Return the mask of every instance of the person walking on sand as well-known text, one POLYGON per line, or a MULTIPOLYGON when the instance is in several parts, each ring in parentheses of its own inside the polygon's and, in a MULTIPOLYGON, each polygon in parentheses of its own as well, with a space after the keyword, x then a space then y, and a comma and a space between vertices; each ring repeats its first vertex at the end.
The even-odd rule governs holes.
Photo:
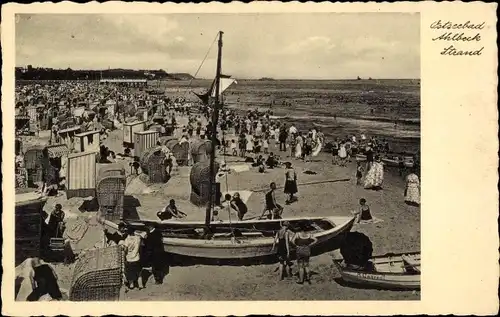
POLYGON ((286 221, 282 222, 280 230, 277 233, 275 239, 275 245, 277 242, 277 251, 278 259, 280 263, 280 280, 282 280, 286 277, 292 277, 292 271, 291 267, 292 263, 290 260, 290 248, 291 232, 289 229, 289 223, 286 221))
POLYGON ((297 175, 290 162, 285 162, 286 171, 285 172, 285 180, 284 193, 289 195, 289 199, 285 203, 290 204, 298 200, 294 195, 298 192, 297 183, 297 175))
POLYGON ((292 241, 296 248, 296 254, 299 273, 299 281, 296 282, 299 284, 303 284, 305 280, 311 285, 310 276, 309 265, 309 261, 311 253, 311 246, 317 242, 317 239, 307 232, 301 227, 301 231, 295 235, 292 241))
POLYGON ((414 170, 412 170, 410 174, 406 177, 406 182, 405 195, 404 193, 405 199, 405 203, 409 205, 418 206, 420 205, 420 184, 419 179, 414 170))

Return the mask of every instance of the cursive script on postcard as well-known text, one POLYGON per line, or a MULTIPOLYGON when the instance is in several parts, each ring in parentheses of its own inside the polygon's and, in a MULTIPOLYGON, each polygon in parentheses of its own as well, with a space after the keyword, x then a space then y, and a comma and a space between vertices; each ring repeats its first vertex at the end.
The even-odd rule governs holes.
POLYGON ((441 55, 448 56, 480 56, 484 50, 484 46, 481 45, 481 32, 485 26, 485 22, 474 23, 470 21, 458 22, 437 20, 430 24, 430 28, 436 31, 436 36, 432 38, 432 41, 439 41, 445 43, 440 53, 441 55))

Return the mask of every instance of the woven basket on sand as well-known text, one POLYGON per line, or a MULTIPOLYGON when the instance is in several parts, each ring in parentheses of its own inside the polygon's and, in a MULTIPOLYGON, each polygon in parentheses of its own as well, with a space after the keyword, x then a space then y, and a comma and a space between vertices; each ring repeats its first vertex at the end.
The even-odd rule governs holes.
POLYGON ((80 257, 75 266, 72 279, 69 297, 70 301, 118 301, 120 296, 120 291, 122 284, 124 268, 124 252, 121 246, 106 247, 108 248, 97 249, 89 251, 80 257))

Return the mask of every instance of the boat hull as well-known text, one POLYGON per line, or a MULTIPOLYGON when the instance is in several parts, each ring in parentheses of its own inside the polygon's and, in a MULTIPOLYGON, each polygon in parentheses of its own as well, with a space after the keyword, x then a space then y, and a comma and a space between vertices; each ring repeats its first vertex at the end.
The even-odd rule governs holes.
MULTIPOLYGON (((234 262, 246 262, 250 260, 257 260, 267 262, 276 260, 277 245, 275 245, 273 237, 251 238, 246 237, 236 238, 230 238, 222 240, 198 240, 166 237, 163 240, 166 252, 177 255, 186 257, 211 260, 234 262)), ((311 234, 319 240, 311 249, 311 254, 316 255, 339 248, 347 233, 352 227, 354 222, 354 218, 348 217, 339 217, 334 219, 342 219, 342 223, 337 222, 334 228, 316 233, 311 234)), ((294 257, 294 250, 292 245, 292 252, 291 257, 294 257)))
POLYGON ((367 288, 389 289, 396 290, 416 290, 420 289, 421 283, 421 276, 420 272, 415 272, 411 273, 405 272, 391 272, 369 271, 348 269, 341 264, 342 260, 335 260, 333 261, 341 276, 342 280, 348 283, 363 286, 367 288))
MULTIPOLYGON (((225 237, 213 239, 193 239, 182 237, 163 237, 164 250, 171 255, 195 259, 204 263, 246 263, 250 264, 255 261, 261 263, 265 262, 269 263, 277 261, 277 246, 274 241, 274 234, 270 236, 250 236, 232 237, 230 234, 225 237)), ((311 218, 318 220, 326 221, 333 225, 331 229, 325 230, 319 230, 310 234, 319 241, 311 247, 311 255, 316 255, 339 248, 346 235, 352 228, 355 218, 353 217, 328 217, 324 218, 311 218)), ((267 220, 249 221, 233 222, 231 227, 235 229, 256 226, 263 223, 270 223, 279 222, 279 220, 271 221, 267 220)), ((189 223, 173 222, 169 224, 177 229, 184 226, 194 226, 198 223, 189 223)), ((308 220, 303 218, 295 219, 284 219, 280 220, 290 222, 308 220)), ((294 250, 292 245, 291 257, 294 258, 294 250)), ((162 222, 161 226, 168 226, 169 223, 162 222)), ((223 228, 227 228, 227 224, 222 224, 223 228)), ((117 227, 113 222, 111 227, 117 227)))

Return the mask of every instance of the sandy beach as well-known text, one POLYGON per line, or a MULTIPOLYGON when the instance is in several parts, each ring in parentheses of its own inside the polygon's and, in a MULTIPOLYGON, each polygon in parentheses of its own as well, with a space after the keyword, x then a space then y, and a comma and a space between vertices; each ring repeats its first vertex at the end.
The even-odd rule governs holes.
MULTIPOLYGON (((133 290, 122 295, 124 300, 324 300, 419 299, 419 293, 408 291, 387 291, 356 288, 343 285, 332 262, 332 257, 339 257, 336 251, 311 258, 312 285, 297 285, 294 279, 279 281, 277 265, 233 266, 213 266, 203 265, 181 266, 172 265, 163 285, 155 285, 150 281, 144 290, 133 290)), ((404 180, 390 168, 386 168, 383 190, 371 191, 355 185, 355 161, 349 163, 347 167, 333 166, 329 153, 321 153, 311 161, 291 160, 298 174, 299 192, 299 201, 285 207, 284 216, 317 216, 350 215, 350 211, 357 209, 359 198, 365 198, 370 206, 373 214, 380 222, 372 224, 356 224, 352 231, 364 232, 373 242, 374 254, 420 251, 420 208, 405 205, 403 200, 404 180), (306 170, 317 174, 305 174, 306 170), (316 184, 300 185, 312 182, 316 184)), ((204 209, 195 207, 189 202, 189 167, 179 167, 166 184, 147 185, 141 176, 128 176, 126 198, 140 203, 135 209, 140 219, 156 219, 155 213, 165 206, 171 198, 176 199, 179 208, 189 215, 185 220, 203 220, 205 215, 204 209)), ((282 187, 284 180, 284 168, 267 170, 265 174, 258 173, 254 167, 247 171, 238 172, 234 170, 221 180, 222 191, 239 191, 246 194, 249 211, 246 217, 260 216, 263 207, 264 191, 272 180, 282 187)), ((48 200, 44 210, 50 211, 56 203, 61 203, 68 219, 68 226, 82 218, 89 222, 89 228, 82 240, 72 244, 77 253, 102 244, 102 228, 95 220, 96 212, 78 210, 86 202, 81 198, 66 199, 64 194, 48 200)), ((63 289, 69 289, 73 265, 55 264, 63 289)), ((114 130, 103 143, 111 149, 121 149, 122 130, 114 130)), ((226 162, 230 168, 245 165, 241 158, 228 156, 226 162)), ((225 221, 235 221, 236 213, 229 214, 226 209, 220 217, 225 221)), ((277 151, 272 141, 269 149, 282 156, 282 160, 288 160, 287 153, 277 151)), ((285 197, 281 188, 277 200, 284 205, 285 197)), ((123 162, 125 169, 130 172, 127 162, 123 162)))

